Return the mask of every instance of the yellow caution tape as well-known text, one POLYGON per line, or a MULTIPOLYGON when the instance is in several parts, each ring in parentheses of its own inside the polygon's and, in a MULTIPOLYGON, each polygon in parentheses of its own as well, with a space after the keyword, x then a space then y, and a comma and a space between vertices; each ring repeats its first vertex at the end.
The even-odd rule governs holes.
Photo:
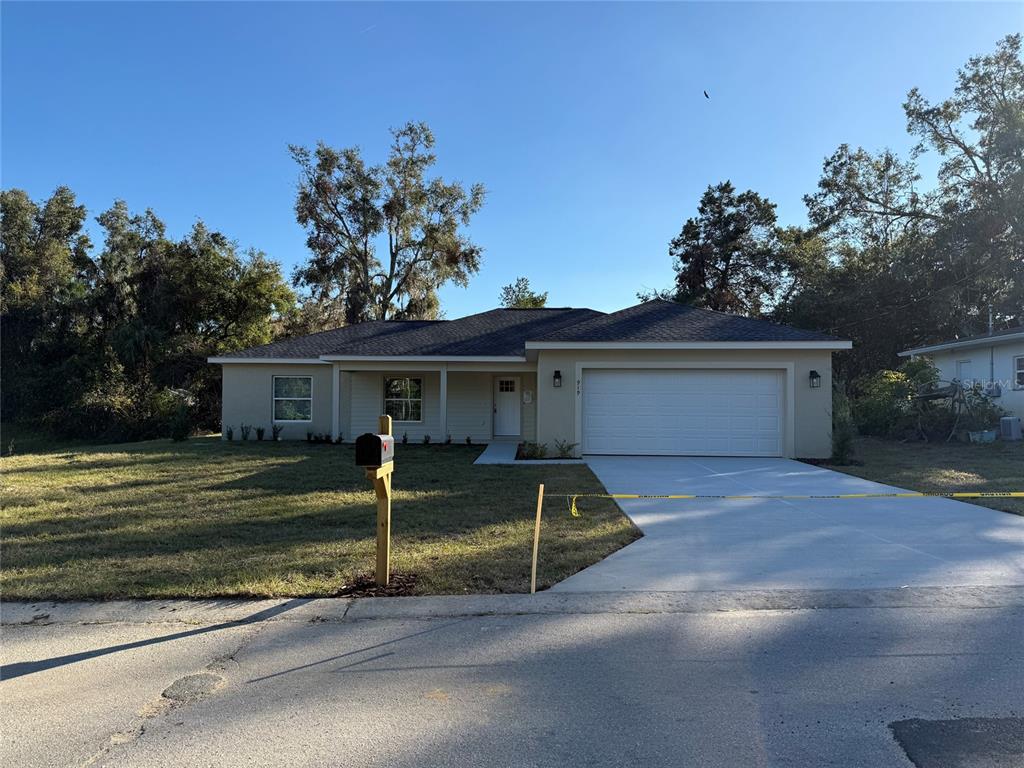
POLYGON ((1009 491, 1007 492, 960 492, 938 493, 911 492, 799 495, 721 495, 699 494, 601 494, 591 493, 569 494, 546 494, 550 496, 563 496, 569 500, 570 515, 578 517, 577 498, 633 499, 671 499, 690 500, 705 499, 712 500, 771 499, 787 500, 800 499, 854 499, 934 497, 943 498, 1024 498, 1024 491, 1009 491))

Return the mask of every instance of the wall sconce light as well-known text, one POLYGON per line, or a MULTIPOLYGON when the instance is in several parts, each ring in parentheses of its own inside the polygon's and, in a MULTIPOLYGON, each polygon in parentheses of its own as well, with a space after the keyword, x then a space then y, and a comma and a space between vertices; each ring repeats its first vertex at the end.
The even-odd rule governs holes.
POLYGON ((809 384, 811 388, 821 388, 821 375, 816 371, 812 369, 809 373, 809 384))
POLYGON ((560 388, 562 385, 562 378, 560 370, 555 370, 553 376, 553 386, 556 388, 560 388))

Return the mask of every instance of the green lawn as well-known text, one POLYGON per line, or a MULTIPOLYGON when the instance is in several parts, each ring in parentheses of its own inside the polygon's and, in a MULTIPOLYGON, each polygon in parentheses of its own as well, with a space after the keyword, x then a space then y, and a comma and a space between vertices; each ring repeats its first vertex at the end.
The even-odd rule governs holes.
MULTIPOLYGON (((1024 491, 1024 442, 997 442, 990 444, 936 443, 903 443, 867 438, 857 441, 855 457, 863 466, 828 466, 832 469, 879 482, 921 492, 985 491, 1024 491)), ((969 502, 1024 515, 1024 499, 974 499, 969 502)))
MULTIPOLYGON (((60 447, 40 441, 32 454, 27 446, 0 460, 3 496, 0 588, 5 599, 254 596, 323 596, 337 594, 374 566, 375 506, 370 484, 354 465, 352 447, 269 442, 227 443, 208 436, 177 444, 162 440, 129 444, 60 447)), ((482 446, 398 446, 394 485, 392 571, 415 575, 415 594, 528 591, 533 520, 538 482, 553 490, 604 491, 585 465, 471 466, 482 446)), ((538 583, 547 587, 639 537, 638 532, 608 499, 588 503, 584 517, 570 518, 562 500, 546 503, 538 583)))

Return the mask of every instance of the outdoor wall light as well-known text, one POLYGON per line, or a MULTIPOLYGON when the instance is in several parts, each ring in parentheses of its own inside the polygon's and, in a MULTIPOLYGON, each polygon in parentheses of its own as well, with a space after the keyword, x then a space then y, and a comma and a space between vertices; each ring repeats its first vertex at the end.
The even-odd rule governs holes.
POLYGON ((809 373, 809 383, 811 388, 821 388, 821 376, 816 370, 811 370, 809 373))
POLYGON ((558 388, 562 386, 562 378, 560 370, 555 370, 553 376, 553 387, 558 388))

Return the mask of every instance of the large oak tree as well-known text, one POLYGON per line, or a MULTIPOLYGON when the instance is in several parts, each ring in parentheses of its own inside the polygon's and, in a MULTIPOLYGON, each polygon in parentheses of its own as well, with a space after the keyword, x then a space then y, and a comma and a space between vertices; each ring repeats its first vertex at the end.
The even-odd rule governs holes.
POLYGON ((393 140, 386 163, 368 166, 358 148, 334 149, 320 142, 314 150, 298 146, 289 147, 302 172, 295 207, 297 220, 306 230, 311 259, 294 273, 295 283, 308 289, 313 302, 327 314, 332 313, 351 324, 373 319, 436 318, 440 310, 436 291, 447 282, 465 285, 480 266, 481 249, 462 232, 484 201, 484 186, 475 183, 467 189, 461 184, 427 176, 436 160, 433 135, 427 124, 411 122, 392 132, 393 140))

